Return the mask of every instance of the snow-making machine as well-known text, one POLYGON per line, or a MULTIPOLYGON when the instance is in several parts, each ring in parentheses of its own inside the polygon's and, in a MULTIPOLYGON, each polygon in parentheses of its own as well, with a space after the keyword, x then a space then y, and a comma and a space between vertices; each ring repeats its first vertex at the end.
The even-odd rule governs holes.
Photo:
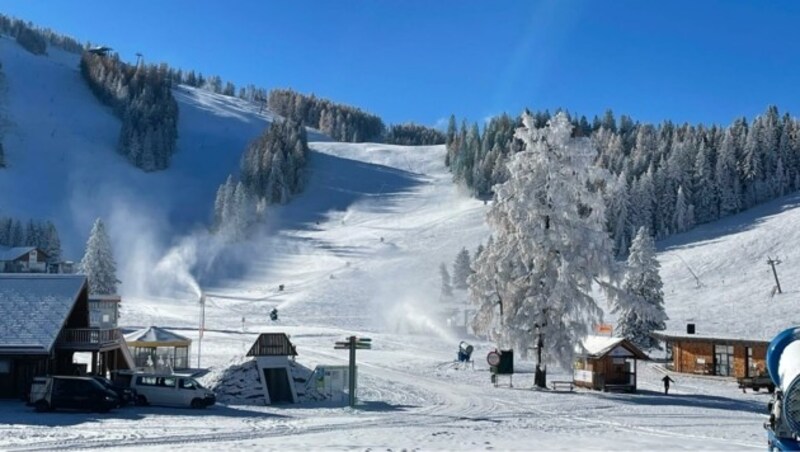
POLYGON ((768 449, 784 451, 793 450, 800 450, 800 327, 796 327, 785 330, 776 336, 770 343, 767 350, 766 359, 767 369, 770 377, 775 384, 776 390, 768 406, 770 413, 769 420, 764 425, 767 430, 768 440, 768 449))

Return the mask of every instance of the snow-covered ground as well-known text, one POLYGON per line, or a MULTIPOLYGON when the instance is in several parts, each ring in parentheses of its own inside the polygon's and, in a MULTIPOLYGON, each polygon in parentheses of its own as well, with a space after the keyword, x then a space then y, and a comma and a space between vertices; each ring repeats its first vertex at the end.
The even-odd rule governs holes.
MULTIPOLYGON (((202 365, 220 367, 244 354, 260 332, 286 331, 299 349, 298 361, 307 366, 346 363, 346 352, 332 349, 334 342, 352 334, 372 337, 374 350, 359 352, 359 410, 327 405, 274 407, 219 405, 203 411, 150 407, 130 407, 102 415, 84 413, 38 413, 16 401, 0 401, 0 449, 124 448, 181 449, 416 449, 707 449, 763 448, 767 395, 742 393, 731 380, 678 375, 671 395, 660 395, 661 372, 656 364, 640 365, 638 394, 614 394, 580 390, 569 394, 532 390, 532 363, 518 360, 513 387, 492 387, 484 357, 494 346, 445 329, 439 298, 439 262, 451 263, 462 245, 472 250, 490 234, 483 220, 487 206, 458 192, 444 166, 444 147, 407 147, 370 144, 312 143, 307 190, 286 206, 270 207, 268 225, 251 242, 206 253, 214 240, 190 227, 205 219, 216 186, 236 167, 243 147, 269 120, 239 101, 184 88, 176 90, 180 106, 180 149, 169 172, 150 174, 139 173, 113 151, 118 124, 109 111, 94 100, 77 72, 75 57, 52 50, 50 57, 33 57, 5 38, 0 39, 12 127, 6 147, 10 168, 0 172, 0 208, 13 214, 62 219, 69 236, 83 237, 94 214, 117 216, 110 226, 125 281, 141 236, 194 248, 194 273, 204 273, 205 257, 214 256, 214 276, 200 279, 208 296, 202 365), (464 338, 476 346, 474 371, 452 369, 458 342, 464 338), (267 314, 272 307, 278 307, 281 320, 271 323, 267 314)), ((792 322, 799 273, 790 265, 798 254, 791 245, 797 234, 795 198, 789 198, 660 244, 668 312, 674 329, 693 319, 700 332, 718 332, 742 326, 754 334, 792 322), (785 263, 778 267, 786 294, 770 299, 771 278, 764 254, 775 252, 785 263), (698 289, 688 267, 698 275, 704 286, 698 289)), ((186 282, 176 278, 169 297, 143 296, 125 285, 121 326, 164 325, 197 341, 198 299, 186 282)), ((550 369, 549 379, 570 378, 559 369, 550 369)))
MULTIPOLYGON (((653 365, 641 366, 638 394, 611 394, 580 390, 570 394, 532 390, 531 362, 518 363, 513 387, 492 387, 483 357, 492 345, 476 341, 476 370, 451 369, 460 336, 445 330, 437 316, 439 261, 451 262, 461 245, 472 249, 489 233, 482 219, 486 206, 457 192, 443 164, 443 147, 405 148, 396 146, 315 143, 310 169, 313 177, 306 191, 289 205, 273 210, 274 226, 272 236, 253 243, 248 275, 220 281, 216 287, 208 287, 207 331, 203 344, 203 366, 220 366, 245 353, 259 332, 285 331, 298 346, 298 360, 307 366, 344 363, 347 354, 333 349, 333 343, 351 333, 372 337, 375 350, 360 352, 359 410, 330 406, 219 406, 203 411, 133 406, 107 415, 76 413, 37 414, 18 402, 0 402, 0 414, 10 422, 0 428, 0 448, 44 448, 143 447, 179 449, 318 448, 539 449, 732 449, 763 447, 766 394, 742 394, 730 380, 678 376, 673 395, 659 394, 661 372, 653 365), (280 321, 270 323, 267 314, 272 306, 279 307, 280 321)), ((163 299, 126 298, 122 322, 133 327, 158 322, 196 340, 197 300, 187 292, 186 296, 163 299)), ((560 371, 551 369, 550 379, 567 378, 560 371)), ((667 265, 665 280, 673 274, 667 265)))

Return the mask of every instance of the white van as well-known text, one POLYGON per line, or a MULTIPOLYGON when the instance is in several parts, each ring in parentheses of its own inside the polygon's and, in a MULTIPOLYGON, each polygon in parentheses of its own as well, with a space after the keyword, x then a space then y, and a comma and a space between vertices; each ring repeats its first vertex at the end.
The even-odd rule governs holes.
POLYGON ((204 408, 215 404, 216 398, 213 392, 204 388, 193 378, 184 376, 155 374, 135 374, 131 376, 130 387, 138 392, 137 404, 144 405, 156 405, 177 406, 197 408, 204 408))

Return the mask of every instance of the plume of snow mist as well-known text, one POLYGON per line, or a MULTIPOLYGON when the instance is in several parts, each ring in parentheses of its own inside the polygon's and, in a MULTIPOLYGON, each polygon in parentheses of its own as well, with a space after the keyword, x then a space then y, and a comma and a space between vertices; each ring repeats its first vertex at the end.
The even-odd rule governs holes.
POLYGON ((407 299, 399 301, 387 312, 387 321, 392 322, 395 332, 415 334, 432 334, 448 342, 456 342, 458 341, 451 331, 442 326, 440 322, 436 320, 436 315, 427 311, 422 305, 407 299))
POLYGON ((160 293, 174 292, 177 288, 187 290, 193 294, 199 299, 202 294, 200 287, 195 277, 191 273, 191 269, 197 264, 197 241, 192 235, 183 239, 176 245, 170 248, 167 252, 157 263, 154 269, 154 283, 158 285, 160 293))

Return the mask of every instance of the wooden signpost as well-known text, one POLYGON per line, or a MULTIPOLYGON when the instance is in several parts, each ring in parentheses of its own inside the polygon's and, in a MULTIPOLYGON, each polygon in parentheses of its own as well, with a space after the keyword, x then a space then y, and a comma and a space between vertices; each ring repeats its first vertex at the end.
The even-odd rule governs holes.
POLYGON ((346 349, 350 351, 349 356, 349 407, 355 407, 356 401, 355 393, 356 391, 356 349, 368 350, 371 349, 371 338, 367 338, 351 336, 344 341, 337 341, 334 346, 334 349, 346 349))

